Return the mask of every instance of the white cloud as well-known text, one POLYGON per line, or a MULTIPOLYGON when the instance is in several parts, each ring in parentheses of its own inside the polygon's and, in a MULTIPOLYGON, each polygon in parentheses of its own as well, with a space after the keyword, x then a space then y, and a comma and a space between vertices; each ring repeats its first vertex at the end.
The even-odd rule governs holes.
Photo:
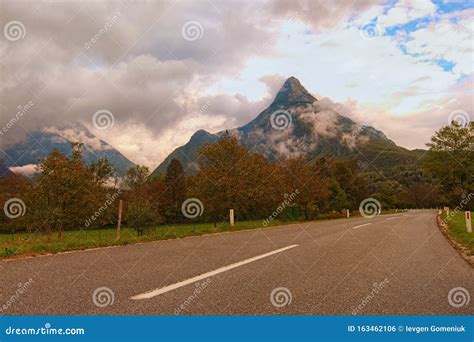
POLYGON ((400 0, 396 5, 389 9, 387 13, 378 17, 377 22, 380 25, 384 28, 406 23, 410 21, 428 16, 434 15, 436 11, 436 6, 429 0, 400 0))
MULTIPOLYGON (((27 1, 6 2, 2 9, 2 19, 23 21, 28 31, 25 39, 15 42, 0 40, 0 61, 3 73, 0 88, 2 125, 16 113, 18 105, 34 100, 35 106, 7 135, 8 141, 15 142, 28 130, 61 125, 63 120, 83 122, 101 139, 111 144, 133 161, 154 167, 172 150, 186 142, 197 128, 214 132, 242 125, 254 117, 269 104, 284 78, 296 75, 308 90, 351 106, 347 114, 380 112, 373 126, 383 130, 400 145, 421 147, 442 121, 439 113, 433 116, 439 119, 428 121, 418 120, 431 110, 454 98, 463 99, 468 89, 456 87, 460 75, 472 75, 472 10, 443 16, 426 27, 410 34, 413 39, 406 44, 410 52, 421 54, 416 58, 400 51, 398 37, 379 36, 369 41, 362 38, 358 26, 376 17, 383 27, 433 15, 436 7, 429 1, 401 1, 383 15, 384 7, 372 0, 334 3, 325 1, 282 1, 264 2, 194 2, 188 1, 122 2, 87 2, 78 6, 79 2, 58 3, 45 1, 33 6, 27 1), (114 113, 115 125, 107 131, 92 130, 91 117, 98 109, 106 109, 114 113), (190 19, 200 22, 204 30, 203 38, 190 42, 181 37, 181 26, 190 19), (88 50, 84 46, 118 11, 122 13, 88 50), (442 58, 457 63, 453 72, 445 72, 432 60, 442 58), (409 131, 410 123, 416 128, 416 135, 409 131)), ((77 139, 74 131, 66 135, 77 139)))
POLYGON ((463 12, 461 17, 456 19, 455 21, 451 20, 453 16, 446 16, 436 23, 432 23, 425 28, 419 29, 411 34, 412 39, 406 45, 410 53, 419 54, 418 60, 433 59, 444 59, 456 64, 453 70, 458 76, 462 74, 470 74, 474 72, 474 46, 473 42, 474 36, 474 28, 472 18, 474 14, 474 10, 463 12))
POLYGON ((37 165, 35 164, 27 164, 27 165, 12 167, 9 168, 13 173, 23 175, 28 177, 31 176, 36 173, 37 167, 37 165))

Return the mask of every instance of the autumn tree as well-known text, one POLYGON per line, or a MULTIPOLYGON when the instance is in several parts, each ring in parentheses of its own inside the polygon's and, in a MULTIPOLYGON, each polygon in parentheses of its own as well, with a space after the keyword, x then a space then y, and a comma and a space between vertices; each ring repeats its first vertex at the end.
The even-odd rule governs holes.
POLYGON ((462 195, 474 191, 474 123, 470 122, 464 126, 454 120, 449 126, 445 126, 435 133, 428 144, 429 150, 423 161, 423 165, 426 170, 439 181, 445 190, 451 193, 451 203, 456 204, 462 195))
POLYGON ((108 159, 104 158, 99 158, 99 159, 91 163, 88 167, 93 176, 93 181, 98 185, 105 185, 107 181, 115 176, 115 170, 113 166, 108 159))
POLYGON ((431 207, 436 207, 439 203, 439 191, 437 187, 433 185, 429 184, 420 183, 416 183, 408 187, 404 193, 402 198, 405 202, 407 207, 414 208, 431 207))
MULTIPOLYGON (((3 210, 5 203, 10 200, 17 198, 26 203, 27 201, 27 195, 30 191, 31 185, 27 177, 26 177, 12 173, 8 173, 8 174, 0 178, 0 203, 3 210)), ((0 227, 4 227, 9 230, 20 228, 25 225, 27 221, 25 217, 23 216, 12 218, 2 214, 0 217, 0 227)), ((24 208, 26 212, 27 208, 24 208)))
POLYGON ((124 217, 127 225, 135 229, 139 235, 143 235, 146 228, 155 223, 159 223, 159 218, 153 196, 150 195, 148 179, 150 173, 148 167, 137 165, 127 170, 125 178, 125 183, 129 189, 127 195, 125 196, 126 208, 124 217))
POLYGON ((199 167, 200 171, 192 178, 192 185, 191 194, 203 202, 205 212, 212 221, 227 220, 230 208, 234 209, 238 218, 265 217, 276 207, 275 192, 282 192, 281 187, 275 183, 274 174, 274 168, 263 156, 250 153, 239 143, 235 137, 227 137, 218 142, 204 146, 199 151, 200 156, 199 167))
POLYGON ((62 239, 62 233, 65 228, 75 228, 83 222, 94 210, 97 205, 94 186, 93 175, 89 169, 85 167, 82 158, 81 144, 74 144, 71 156, 67 157, 57 150, 53 150, 47 157, 41 160, 38 169, 39 174, 33 186, 32 192, 35 196, 34 199, 37 218, 41 217, 42 222, 48 232, 52 230, 56 230, 58 234, 58 239, 62 239))
POLYGON ((182 217, 181 212, 181 204, 185 201, 186 197, 186 179, 184 171, 181 162, 176 159, 172 159, 169 165, 168 165, 164 180, 165 189, 164 194, 166 206, 165 210, 166 216, 168 221, 172 222, 176 222, 182 217))
POLYGON ((126 171, 125 180, 125 185, 132 189, 132 190, 137 188, 145 184, 150 174, 149 169, 148 167, 139 165, 130 168, 126 171))
POLYGON ((279 170, 284 177, 284 185, 285 193, 290 194, 298 190, 299 194, 295 200, 295 201, 299 206, 304 218, 307 219, 313 219, 320 211, 319 205, 321 201, 329 196, 329 191, 327 182, 322 177, 318 168, 312 167, 302 157, 298 157, 282 161, 279 166, 279 170))

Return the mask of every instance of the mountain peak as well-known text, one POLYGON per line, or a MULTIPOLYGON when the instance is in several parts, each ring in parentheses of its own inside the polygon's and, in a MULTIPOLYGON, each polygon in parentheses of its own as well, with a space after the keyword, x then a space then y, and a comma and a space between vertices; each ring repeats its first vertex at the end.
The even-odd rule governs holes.
POLYGON ((312 103, 317 100, 303 87, 298 79, 294 77, 289 77, 284 83, 277 94, 274 103, 281 104, 309 103, 312 103))

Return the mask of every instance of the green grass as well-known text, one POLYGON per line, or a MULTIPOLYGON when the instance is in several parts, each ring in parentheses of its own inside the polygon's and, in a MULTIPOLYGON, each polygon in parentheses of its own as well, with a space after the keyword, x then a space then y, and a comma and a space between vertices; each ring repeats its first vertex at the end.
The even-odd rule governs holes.
MULTIPOLYGON (((38 233, 30 233, 0 234, 0 257, 9 257, 26 254, 34 255, 48 253, 56 253, 71 250, 77 250, 117 245, 123 245, 141 242, 179 238, 229 231, 234 231, 258 228, 263 228, 262 220, 244 221, 238 222, 232 227, 227 223, 218 223, 215 228, 213 223, 180 224, 174 225, 162 225, 149 228, 145 230, 143 235, 139 237, 135 230, 127 227, 122 227, 120 241, 115 241, 116 235, 116 228, 111 228, 68 231, 63 232, 62 242, 57 240, 57 234, 53 233, 50 240, 45 235, 38 233)), ((266 226, 273 226, 285 224, 278 220, 274 220, 266 226)))
MULTIPOLYGON (((136 231, 132 228, 122 227, 121 232, 121 239, 115 242, 116 234, 116 228, 111 228, 65 231, 62 240, 58 242, 56 233, 52 234, 50 239, 45 235, 38 233, 26 233, 24 232, 13 234, 0 233, 0 258, 12 257, 20 255, 33 255, 85 249, 118 245, 125 245, 134 243, 187 237, 220 232, 244 230, 249 229, 263 228, 262 220, 256 220, 252 221, 238 221, 232 228, 228 222, 218 223, 215 228, 213 223, 180 224, 172 225, 162 225, 151 227, 145 230, 143 236, 138 236, 136 231)), ((267 227, 295 223, 297 222, 283 222, 279 220, 273 220, 268 223, 267 227)), ((320 216, 319 220, 325 220, 344 217, 325 214, 320 216)), ((396 212, 393 210, 384 210, 381 214, 390 214, 396 212)), ((359 212, 351 212, 351 217, 360 216, 359 212)))
MULTIPOLYGON (((474 233, 468 233, 466 229, 465 216, 465 211, 453 213, 455 212, 450 213, 448 220, 444 211, 440 217, 448 224, 450 236, 454 239, 460 244, 465 247, 469 250, 471 255, 474 255, 474 233)), ((472 220, 472 216, 473 212, 471 212, 471 222, 472 220)))

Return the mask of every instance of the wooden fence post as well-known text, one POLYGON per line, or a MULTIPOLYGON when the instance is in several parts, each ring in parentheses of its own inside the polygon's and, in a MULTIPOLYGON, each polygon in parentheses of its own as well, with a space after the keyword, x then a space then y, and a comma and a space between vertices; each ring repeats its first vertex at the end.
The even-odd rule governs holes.
POLYGON ((123 201, 121 200, 119 200, 119 206, 118 217, 117 228, 116 239, 117 241, 120 240, 120 231, 121 227, 122 213, 122 207, 123 201))
POLYGON ((467 232, 472 233, 472 227, 470 211, 465 211, 466 228, 467 232))

